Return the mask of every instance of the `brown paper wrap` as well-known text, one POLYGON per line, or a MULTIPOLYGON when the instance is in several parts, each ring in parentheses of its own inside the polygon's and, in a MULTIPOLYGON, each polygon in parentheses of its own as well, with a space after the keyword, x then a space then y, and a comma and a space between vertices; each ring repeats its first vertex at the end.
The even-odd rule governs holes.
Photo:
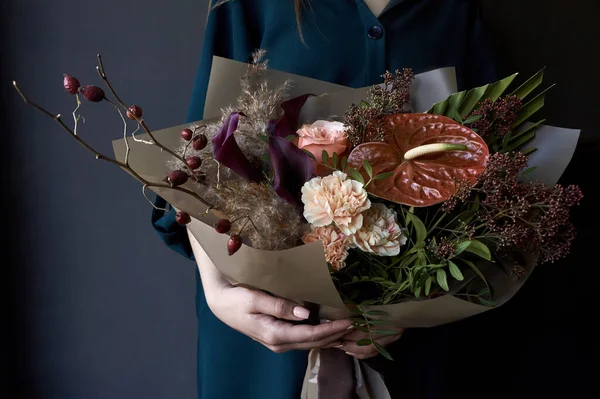
MULTIPOLYGON (((331 279, 321 243, 317 242, 283 251, 266 251, 253 248, 245 244, 234 256, 229 256, 226 249, 227 235, 218 234, 212 226, 217 219, 216 215, 206 211, 206 207, 187 194, 165 188, 151 188, 177 209, 188 212, 193 218, 188 227, 219 271, 233 284, 242 284, 299 302, 306 302, 320 306, 320 317, 328 319, 340 319, 349 315, 331 279)), ((393 305, 364 307, 368 310, 375 309, 387 312, 386 321, 406 328, 417 327, 431 327, 463 319, 493 309, 464 300, 451 295, 445 295, 434 299, 409 301, 393 305)), ((272 70, 268 70, 266 75, 271 85, 279 84, 289 79, 293 82, 290 96, 311 93, 319 96, 310 98, 301 115, 301 122, 308 122, 342 114, 351 104, 367 97, 368 88, 350 89, 329 83, 272 70)), ((215 57, 208 90, 205 112, 207 118, 220 117, 221 109, 234 103, 239 92, 239 80, 247 68, 246 64, 215 57)), ((436 102, 445 99, 456 90, 456 82, 452 67, 416 76, 413 88, 413 111, 423 112, 436 102)), ((170 156, 153 146, 128 140, 131 148, 129 163, 134 170, 149 181, 160 182, 169 172, 167 165, 170 156)), ((498 307, 507 301, 520 289, 533 269, 531 259, 525 276, 518 281, 513 281, 498 265, 484 264, 482 268, 493 288, 495 302, 498 307)), ((153 132, 157 139, 164 145, 174 150, 180 146, 180 130, 190 125, 186 124, 153 132)), ((319 352, 312 352, 305 383, 304 398, 317 398, 309 383, 318 368, 319 352)), ((124 161, 125 147, 124 138, 113 142, 117 159, 124 161)), ((381 381, 376 383, 372 373, 356 363, 355 372, 371 376, 362 380, 369 381, 381 387, 381 381)), ((384 397, 387 392, 384 388, 377 398, 384 397)), ((184 187, 194 188, 189 181, 184 187)), ((374 398, 377 396, 360 396, 374 398)))

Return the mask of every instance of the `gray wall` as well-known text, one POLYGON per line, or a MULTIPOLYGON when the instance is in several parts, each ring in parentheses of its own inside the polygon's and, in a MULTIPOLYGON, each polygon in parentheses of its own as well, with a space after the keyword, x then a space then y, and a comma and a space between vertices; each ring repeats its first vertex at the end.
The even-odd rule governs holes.
MULTIPOLYGON (((11 91, 10 82, 15 78, 32 98, 70 121, 75 100, 62 89, 62 73, 75 74, 83 83, 101 84, 95 70, 97 52, 103 53, 108 72, 124 100, 142 106, 148 124, 156 129, 184 122, 201 45, 208 1, 156 1, 78 0, 46 1, 18 0, 3 3, 7 43, 3 47, 2 90, 12 128, 2 133, 11 140, 9 186, 15 219, 7 230, 19 240, 7 264, 14 278, 10 281, 14 295, 9 305, 21 315, 16 324, 19 346, 11 348, 17 360, 9 366, 23 397, 67 399, 110 398, 191 398, 195 396, 196 333, 194 265, 162 244, 150 225, 150 206, 141 195, 139 184, 120 170, 96 160, 51 121, 17 100, 16 92, 11 91)), ((105 153, 111 154, 111 140, 120 137, 121 122, 117 114, 106 106, 86 105, 83 111, 88 123, 79 131, 105 153)))
MULTIPOLYGON (((11 294, 2 302, 12 321, 1 326, 10 336, 4 341, 5 353, 12 355, 5 374, 21 393, 9 396, 41 399, 136 398, 192 398, 195 394, 195 357, 194 266, 162 245, 149 225, 150 207, 140 195, 139 185, 120 170, 97 162, 56 126, 18 101, 9 83, 16 78, 31 97, 68 117, 73 107, 72 98, 63 93, 61 75, 67 71, 85 82, 100 83, 94 70, 96 52, 104 53, 107 71, 125 99, 143 106, 147 122, 155 129, 183 122, 200 49, 207 1, 105 1, 77 0, 49 1, 17 0, 2 2, 6 43, 2 46, 3 139, 2 146, 2 182, 4 230, 10 235, 2 240, 4 294, 11 294)), ((549 81, 559 84, 548 99, 549 124, 584 128, 585 144, 598 137, 591 114, 591 97, 598 94, 598 78, 589 81, 584 74, 598 73, 600 66, 587 46, 598 43, 598 2, 589 0, 484 0, 486 13, 501 59, 501 70, 507 74, 520 69, 526 75, 547 64, 549 81)), ((88 124, 81 132, 110 154, 110 140, 119 137, 120 120, 105 108, 85 106, 88 124)), ((577 304, 582 314, 593 311, 592 289, 563 301, 565 315, 577 304)), ((538 284, 560 283, 564 265, 545 269, 553 277, 538 284)), ((587 191, 588 205, 596 198, 587 191)))

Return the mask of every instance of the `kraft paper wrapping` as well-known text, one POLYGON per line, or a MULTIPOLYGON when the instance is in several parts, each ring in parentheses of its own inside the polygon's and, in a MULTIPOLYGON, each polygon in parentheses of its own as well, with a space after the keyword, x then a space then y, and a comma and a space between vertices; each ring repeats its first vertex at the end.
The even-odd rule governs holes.
MULTIPOLYGON (((348 313, 331 279, 321 243, 317 242, 282 251, 266 251, 253 248, 246 242, 234 256, 229 256, 226 247, 228 236, 219 234, 211 227, 218 217, 189 195, 166 188, 150 188, 177 209, 188 212, 193 218, 188 227, 217 268, 229 281, 257 288, 291 300, 319 305, 321 318, 332 319, 347 317, 348 313)), ((269 69, 265 74, 271 86, 288 80, 292 82, 291 96, 309 93, 316 94, 307 101, 301 115, 301 123, 310 123, 314 120, 341 116, 350 105, 368 97, 368 88, 354 89, 269 69)), ((383 306, 372 306, 366 308, 385 311, 388 315, 385 319, 396 325, 408 328, 437 326, 459 320, 493 309, 466 301, 451 295, 446 295, 434 299, 418 300, 383 306)), ((537 128, 535 141, 532 145, 539 149, 530 156, 530 165, 539 168, 527 177, 552 185, 556 183, 566 168, 572 156, 579 137, 579 131, 541 125, 537 128)), ((221 109, 236 102, 239 91, 239 80, 246 70, 247 64, 215 57, 207 93, 205 116, 213 119, 221 116, 221 109)), ((417 75, 412 90, 412 112, 424 112, 435 103, 444 99, 456 91, 456 80, 453 68, 444 68, 417 75)), ((167 165, 170 156, 153 146, 130 140, 129 165, 146 180, 159 183, 169 172, 167 165)), ((492 273, 487 275, 494 291, 496 308, 506 302, 519 290, 533 270, 529 261, 526 276, 515 282, 496 265, 487 265, 492 273)), ((180 147, 180 130, 191 124, 184 124, 154 132, 156 138, 171 150, 180 147)), ((124 161, 125 139, 112 142, 117 159, 124 161)), ((189 181, 184 187, 194 189, 189 181)))

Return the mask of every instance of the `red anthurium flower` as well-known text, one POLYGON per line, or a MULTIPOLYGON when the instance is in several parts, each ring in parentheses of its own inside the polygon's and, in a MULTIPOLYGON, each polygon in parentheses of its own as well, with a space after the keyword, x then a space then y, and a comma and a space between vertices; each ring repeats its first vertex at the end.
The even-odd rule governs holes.
POLYGON ((356 147, 349 156, 348 166, 359 170, 367 182, 369 178, 362 165, 365 160, 372 166, 372 176, 390 172, 394 174, 386 178, 375 180, 368 186, 367 191, 373 195, 400 204, 418 207, 430 206, 444 201, 454 194, 460 182, 475 182, 484 169, 489 157, 489 150, 483 139, 473 131, 446 117, 428 114, 397 114, 384 117, 383 125, 384 141, 364 143, 356 147))

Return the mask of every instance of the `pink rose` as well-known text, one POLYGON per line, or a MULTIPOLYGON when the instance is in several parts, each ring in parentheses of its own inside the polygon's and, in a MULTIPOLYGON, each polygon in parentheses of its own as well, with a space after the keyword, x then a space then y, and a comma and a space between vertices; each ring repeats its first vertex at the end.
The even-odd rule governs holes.
POLYGON ((325 227, 320 227, 316 228, 311 232, 307 234, 302 238, 304 243, 307 244, 320 240, 322 241, 325 253, 325 258, 328 263, 330 263, 334 270, 341 270, 345 265, 345 260, 348 255, 347 249, 348 251, 349 242, 346 236, 342 233, 334 226, 329 226, 325 227))
MULTIPOLYGON (((343 123, 319 120, 310 125, 304 125, 296 132, 299 138, 297 144, 300 149, 305 149, 314 155, 317 164, 323 163, 322 153, 326 150, 331 160, 333 153, 337 153, 340 159, 347 154, 350 147, 350 142, 346 131, 346 127, 343 123)), ((320 175, 319 170, 316 174, 320 175)))

